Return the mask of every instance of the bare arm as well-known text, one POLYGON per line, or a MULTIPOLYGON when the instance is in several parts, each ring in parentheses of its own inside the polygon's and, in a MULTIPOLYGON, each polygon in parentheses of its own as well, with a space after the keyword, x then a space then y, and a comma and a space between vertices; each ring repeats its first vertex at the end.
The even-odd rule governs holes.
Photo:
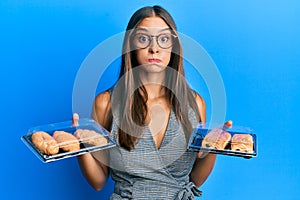
MULTIPOLYGON (((82 173, 90 185, 96 190, 101 190, 105 184, 109 173, 108 168, 105 164, 107 163, 107 156, 105 151, 97 151, 99 152, 85 154, 77 157, 80 168, 82 173)), ((94 103, 92 116, 98 123, 104 127, 109 130, 110 128, 110 121, 111 117, 110 106, 110 96, 109 92, 100 93, 96 98, 94 103)))
MULTIPOLYGON (((214 166, 216 158, 216 155, 214 154, 210 154, 210 153, 205 156, 200 152, 198 154, 197 152, 197 157, 193 167, 192 171, 190 175, 191 181, 193 181, 196 186, 199 187, 203 184, 210 174, 214 166)), ((196 100, 200 114, 203 123, 204 122, 206 121, 206 108, 204 100, 197 94, 196 96, 196 100)))

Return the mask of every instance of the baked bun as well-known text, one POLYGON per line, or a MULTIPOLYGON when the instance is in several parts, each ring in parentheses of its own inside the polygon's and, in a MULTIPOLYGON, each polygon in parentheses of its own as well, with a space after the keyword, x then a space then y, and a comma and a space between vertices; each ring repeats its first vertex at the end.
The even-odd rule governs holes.
POLYGON ((84 129, 78 129, 74 134, 77 139, 81 142, 85 144, 96 146, 98 146, 102 145, 107 144, 107 139, 102 135, 92 130, 84 129))
POLYGON ((33 133, 31 137, 33 144, 43 153, 49 155, 53 155, 58 153, 59 151, 59 146, 55 139, 47 133, 42 131, 38 131, 38 132, 33 133))
POLYGON ((221 129, 212 129, 204 138, 202 142, 202 147, 205 148, 209 148, 221 150, 224 150, 227 145, 229 142, 231 138, 231 134, 221 129))
POLYGON ((236 151, 245 152, 249 153, 253 152, 253 137, 249 134, 234 134, 232 138, 231 145, 231 150, 236 151))
POLYGON ((70 133, 63 131, 55 131, 53 135, 53 137, 57 142, 60 148, 65 151, 69 152, 70 151, 75 151, 80 149, 80 144, 78 140, 75 136, 70 133))

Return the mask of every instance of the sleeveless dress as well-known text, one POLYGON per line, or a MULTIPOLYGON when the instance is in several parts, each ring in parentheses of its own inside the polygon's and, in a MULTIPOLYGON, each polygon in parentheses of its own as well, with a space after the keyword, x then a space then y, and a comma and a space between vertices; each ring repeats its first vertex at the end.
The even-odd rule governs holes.
MULTIPOLYGON (((174 111, 171 110, 167 127, 163 140, 159 149, 157 147, 154 141, 150 130, 148 126, 145 127, 142 137, 130 152, 119 146, 118 142, 117 133, 118 127, 115 119, 113 119, 111 134, 118 146, 109 151, 109 165, 112 178, 115 182, 114 191, 109 200, 131 199, 138 200, 150 199, 163 200, 193 200, 197 196, 201 196, 201 192, 196 187, 189 179, 189 175, 191 171, 196 158, 196 152, 188 151, 184 133, 180 124, 177 120, 174 111)), ((192 123, 196 123, 196 118, 194 112, 190 108, 189 117, 192 123)))

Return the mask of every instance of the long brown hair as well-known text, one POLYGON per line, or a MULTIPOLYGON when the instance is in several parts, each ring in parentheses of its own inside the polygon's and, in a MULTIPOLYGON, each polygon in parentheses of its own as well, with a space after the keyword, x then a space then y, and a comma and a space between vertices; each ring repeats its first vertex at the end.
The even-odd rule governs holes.
MULTIPOLYGON (((138 85, 139 81, 137 76, 134 76, 133 69, 137 67, 137 63, 134 50, 131 44, 131 36, 137 26, 144 18, 151 17, 159 17, 164 20, 174 34, 177 35, 177 29, 174 21, 170 14, 163 8, 159 6, 147 6, 136 11, 132 16, 127 26, 123 44, 121 65, 121 69, 117 91, 114 91, 116 97, 112 99, 112 105, 118 105, 118 109, 117 111, 119 120, 118 139, 120 146, 128 150, 131 150, 141 136, 142 131, 146 124, 146 117, 148 112, 147 108, 147 104, 148 95, 146 90, 143 85, 138 85)), ((188 116, 189 108, 192 108, 196 114, 197 120, 201 121, 199 113, 193 92, 189 87, 185 79, 180 78, 184 76, 184 71, 182 53, 182 48, 178 37, 176 37, 175 42, 172 48, 171 58, 168 67, 177 72, 171 76, 166 76, 165 84, 166 96, 178 120, 182 126, 187 140, 188 139, 193 128, 188 116)))

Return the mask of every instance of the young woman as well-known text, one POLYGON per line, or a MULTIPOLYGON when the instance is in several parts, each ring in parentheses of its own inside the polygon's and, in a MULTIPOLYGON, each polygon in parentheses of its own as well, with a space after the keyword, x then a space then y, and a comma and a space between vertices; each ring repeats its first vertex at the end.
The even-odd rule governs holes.
POLYGON ((97 122, 110 131, 111 136, 116 140, 117 147, 106 152, 102 151, 95 153, 82 155, 77 158, 83 174, 89 183, 97 190, 101 190, 105 183, 110 172, 115 183, 114 192, 110 199, 192 199, 202 193, 196 188, 201 186, 210 174, 214 166, 216 156, 212 154, 202 155, 187 150, 187 143, 193 128, 199 122, 205 122, 206 118, 205 102, 200 95, 190 89, 184 77, 184 70, 181 45, 177 33, 175 24, 170 14, 160 6, 144 7, 136 11, 129 21, 124 39, 120 78, 117 84, 110 90, 99 94, 95 99, 93 113, 93 117, 97 122))

